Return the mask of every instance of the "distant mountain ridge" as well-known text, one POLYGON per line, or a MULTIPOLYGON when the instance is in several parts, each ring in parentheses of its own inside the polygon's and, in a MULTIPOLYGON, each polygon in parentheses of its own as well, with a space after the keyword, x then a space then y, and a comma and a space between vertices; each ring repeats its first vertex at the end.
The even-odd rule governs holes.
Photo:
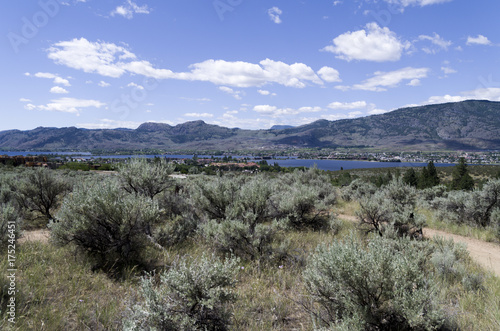
POLYGON ((198 121, 188 122, 174 126, 160 123, 144 123, 136 129, 81 129, 73 127, 61 128, 48 128, 40 127, 29 131, 11 130, 0 132, 0 150, 46 150, 114 151, 121 150, 136 151, 148 149, 175 150, 252 150, 294 148, 334 148, 338 147, 400 151, 421 150, 500 150, 500 102, 469 100, 464 102, 440 104, 398 109, 384 114, 352 119, 334 121, 320 120, 298 127, 278 126, 268 130, 246 130, 235 128, 231 129, 198 121))
POLYGON ((280 130, 293 128, 296 126, 286 125, 274 125, 269 129, 272 130, 280 130))

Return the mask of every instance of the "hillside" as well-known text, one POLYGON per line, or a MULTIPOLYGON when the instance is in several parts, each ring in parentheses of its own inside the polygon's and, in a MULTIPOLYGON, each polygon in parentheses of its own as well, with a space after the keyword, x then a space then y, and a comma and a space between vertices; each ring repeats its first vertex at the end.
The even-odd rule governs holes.
POLYGON ((337 147, 382 149, 387 150, 452 150, 456 149, 475 150, 500 149, 500 102, 478 101, 471 100, 457 103, 449 103, 399 109, 388 113, 360 118, 334 121, 321 120, 299 127, 283 128, 277 127, 267 130, 253 130, 231 129, 208 124, 202 121, 188 122, 174 126, 157 123, 144 123, 135 130, 113 129, 86 130, 73 127, 65 128, 47 128, 41 127, 27 131, 12 130, 0 132, 0 150, 105 150, 109 151, 124 150, 159 149, 166 150, 228 150, 277 149, 289 147, 318 147, 333 148, 337 147))

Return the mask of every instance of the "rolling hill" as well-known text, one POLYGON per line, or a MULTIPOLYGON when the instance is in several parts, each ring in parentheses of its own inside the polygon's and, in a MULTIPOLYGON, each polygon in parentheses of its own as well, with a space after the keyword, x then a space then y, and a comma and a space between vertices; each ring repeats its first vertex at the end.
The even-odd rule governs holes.
POLYGON ((105 151, 157 149, 166 150, 248 150, 316 147, 325 148, 343 147, 361 149, 373 149, 399 151, 424 150, 428 151, 449 150, 500 150, 500 102, 471 100, 455 103, 450 103, 398 109, 384 114, 352 119, 334 121, 320 120, 298 127, 277 127, 267 130, 253 130, 233 129, 207 124, 202 121, 188 122, 174 126, 158 123, 144 123, 136 129, 101 129, 91 130, 72 127, 64 128, 50 128, 40 127, 29 131, 11 130, 0 132, 0 150, 53 150, 105 151))

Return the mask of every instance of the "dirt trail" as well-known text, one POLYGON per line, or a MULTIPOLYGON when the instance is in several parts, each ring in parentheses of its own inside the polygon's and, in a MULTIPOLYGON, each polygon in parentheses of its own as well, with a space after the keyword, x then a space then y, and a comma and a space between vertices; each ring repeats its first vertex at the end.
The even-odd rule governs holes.
MULTIPOLYGON (((444 237, 446 239, 452 239, 456 242, 465 243, 472 259, 478 263, 484 268, 493 272, 500 278, 500 246, 495 244, 486 242, 479 240, 449 233, 443 231, 425 228, 423 230, 424 237, 429 238, 436 236, 444 237)), ((339 218, 349 221, 357 222, 357 218, 350 215, 338 215, 339 218)))
POLYGON ((23 231, 23 236, 19 238, 18 243, 22 243, 28 241, 35 241, 48 242, 50 234, 50 230, 34 230, 32 231, 23 231))
POLYGON ((500 278, 500 246, 495 244, 482 241, 475 239, 453 234, 438 230, 423 228, 424 237, 431 238, 435 236, 439 236, 448 239, 452 239, 456 242, 465 243, 472 259, 474 260, 486 269, 494 272, 500 278))

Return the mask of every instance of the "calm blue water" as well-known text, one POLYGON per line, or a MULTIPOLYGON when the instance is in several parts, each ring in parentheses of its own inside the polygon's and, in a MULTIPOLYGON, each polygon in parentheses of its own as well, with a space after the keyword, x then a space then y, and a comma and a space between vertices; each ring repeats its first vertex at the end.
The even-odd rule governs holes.
MULTIPOLYGON (((312 167, 316 165, 318 169, 335 171, 341 169, 341 167, 345 170, 353 169, 370 168, 408 167, 422 167, 427 165, 427 163, 393 162, 374 162, 362 161, 340 160, 325 160, 303 159, 289 158, 291 159, 279 159, 266 160, 269 165, 273 165, 275 162, 282 167, 312 167)), ((142 157, 146 158, 161 157, 181 159, 193 158, 193 155, 114 155, 92 156, 91 153, 51 152, 8 152, 0 151, 0 155, 6 155, 10 156, 21 155, 27 155, 54 154, 63 156, 72 155, 86 159, 97 158, 112 158, 117 159, 138 158, 142 157)), ((454 166, 454 164, 448 163, 435 163, 436 167, 454 166)), ((211 155, 198 155, 198 158, 209 158, 211 155)), ((232 156, 236 158, 241 156, 232 156)))
MULTIPOLYGON (((286 160, 267 160, 268 164, 272 165, 275 162, 284 167, 312 167, 316 165, 318 169, 325 170, 331 170, 333 171, 342 169, 341 167, 345 170, 367 168, 378 168, 401 167, 425 167, 427 163, 394 162, 377 162, 359 161, 337 160, 324 160, 302 159, 288 159, 286 160)), ((454 166, 454 164, 444 163, 435 163, 436 167, 454 166)))

